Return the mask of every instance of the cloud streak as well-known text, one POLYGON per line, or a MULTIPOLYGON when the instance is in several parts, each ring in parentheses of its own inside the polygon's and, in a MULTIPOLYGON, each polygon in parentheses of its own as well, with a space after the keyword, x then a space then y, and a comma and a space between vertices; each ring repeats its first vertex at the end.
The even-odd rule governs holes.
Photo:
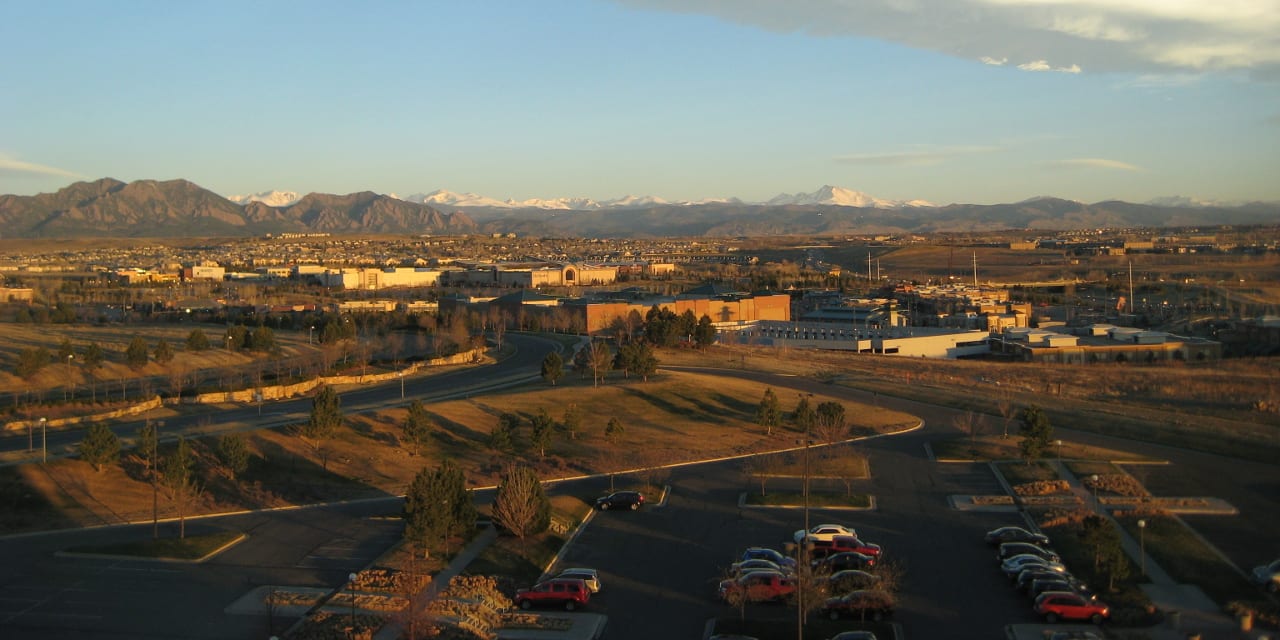
POLYGON ((841 164, 872 166, 926 166, 939 164, 949 159, 957 157, 1001 151, 1004 148, 997 146, 963 146, 955 147, 924 148, 892 152, 853 154, 835 157, 834 161, 841 164))
POLYGON ((0 174, 17 175, 54 176, 63 177, 78 178, 82 176, 73 172, 57 168, 19 160, 7 154, 0 153, 0 174))
POLYGON ((1072 158, 1049 163, 1049 166, 1055 168, 1078 169, 1100 169, 1118 171, 1126 171, 1130 172, 1141 171, 1141 167, 1121 161, 1111 159, 1099 158, 1072 158))
POLYGON ((875 38, 994 65, 1031 66, 1034 71, 1050 70, 1071 73, 1086 71, 1150 73, 1248 71, 1256 79, 1273 79, 1280 68, 1280 0, 856 0, 791 0, 786 2, 767 0, 613 0, 626 6, 702 15, 782 33, 800 32, 816 36, 875 38))

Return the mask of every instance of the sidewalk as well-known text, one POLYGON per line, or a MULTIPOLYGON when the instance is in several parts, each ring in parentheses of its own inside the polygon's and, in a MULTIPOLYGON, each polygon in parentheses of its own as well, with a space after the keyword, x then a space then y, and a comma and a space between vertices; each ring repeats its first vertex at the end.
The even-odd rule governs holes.
MULTIPOLYGON (((446 567, 433 576, 431 580, 414 599, 415 602, 421 602, 434 597, 447 586, 450 580, 461 573, 463 569, 479 556, 497 537, 496 527, 491 525, 474 538, 467 546, 454 557, 446 567)), ((404 632, 396 622, 389 622, 380 629, 374 636, 374 640, 398 640, 404 632)))
MULTIPOLYGON (((1140 544, 1121 527, 1117 526, 1121 539, 1122 548, 1134 561, 1144 565, 1150 582, 1141 586, 1154 605, 1167 616, 1163 624, 1143 631, 1154 640, 1181 640, 1198 635, 1203 640, 1250 640, 1268 638, 1267 633, 1257 630, 1246 632, 1240 630, 1238 622, 1227 615, 1197 586, 1177 583, 1148 553, 1144 559, 1140 544)), ((1073 493, 1086 505, 1097 506, 1096 496, 1059 460, 1048 460, 1048 464, 1068 483, 1073 493)), ((1111 518, 1104 505, 1099 515, 1111 518)), ((1033 637, 1017 633, 1015 637, 1033 637)))

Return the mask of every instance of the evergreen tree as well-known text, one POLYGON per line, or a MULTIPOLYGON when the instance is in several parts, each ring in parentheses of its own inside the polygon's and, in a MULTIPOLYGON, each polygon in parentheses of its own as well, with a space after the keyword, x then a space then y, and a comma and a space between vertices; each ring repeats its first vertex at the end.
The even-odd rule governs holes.
POLYGON ((1053 430, 1048 417, 1038 406, 1032 405, 1027 407, 1022 411, 1020 416, 1022 439, 1019 445, 1024 458, 1028 465, 1032 461, 1043 457, 1050 448, 1053 438, 1053 430))
POLYGON ((174 355, 167 341, 161 338, 154 351, 154 357, 155 361, 162 364, 166 364, 172 360, 174 355))
POLYGON ((575 403, 569 403, 565 408, 562 419, 562 425, 571 440, 576 439, 578 431, 581 429, 583 418, 583 413, 580 407, 575 403))
POLYGON ((410 405, 403 429, 406 443, 412 447, 412 454, 421 455, 423 446, 427 443, 433 424, 421 401, 415 399, 410 405))
POLYGON ((615 417, 611 417, 605 427, 605 436, 608 441, 615 444, 619 441, 626 430, 620 421, 615 417))
POLYGON ((74 348, 69 338, 64 338, 59 346, 58 353, 58 362, 66 362, 68 358, 74 356, 74 348))
POLYGON ((131 368, 136 370, 145 366, 148 361, 148 349, 145 340, 140 336, 135 336, 128 344, 125 351, 125 362, 131 368))
POLYGON ((553 436, 554 421, 545 408, 540 408, 532 419, 530 442, 532 447, 538 450, 540 458, 545 458, 547 448, 550 444, 553 436))
POLYGON ((95 369, 101 366, 105 360, 105 355, 100 346, 95 342, 91 342, 82 351, 80 358, 85 367, 91 369, 95 369))
POLYGON ((101 472, 104 465, 118 461, 120 452, 120 443, 118 438, 107 425, 100 423, 94 423, 89 428, 79 447, 81 458, 93 466, 97 472, 101 472))
POLYGON ((694 331, 694 343, 699 348, 705 348, 713 344, 716 339, 716 330, 710 317, 704 314, 699 320, 694 331))
POLYGON ((194 328, 188 335, 185 342, 185 350, 195 352, 209 350, 210 344, 207 335, 199 328, 194 328))
POLYGON ((243 474, 248 469, 251 454, 245 440, 241 435, 232 433, 220 436, 218 440, 217 455, 222 464, 231 472, 233 477, 243 474))
POLYGON ((29 380, 35 376, 39 371, 49 364, 51 360, 51 356, 47 349, 42 347, 24 349, 20 351, 14 368, 14 373, 25 380, 29 380))
POLYGON ((542 363, 541 370, 541 375, 543 379, 549 382, 552 386, 556 385, 557 381, 563 374, 563 359, 559 353, 553 351, 547 354, 542 363))
POLYGON ((791 416, 791 420, 798 430, 803 433, 808 434, 816 423, 816 413, 810 404, 807 396, 802 396, 791 416))
POLYGON ((778 398, 771 388, 767 388, 757 408, 755 419, 758 425, 765 427, 767 435, 771 435, 773 427, 779 426, 781 423, 782 416, 778 398))
POLYGON ((249 339, 249 348, 254 351, 267 352, 274 350, 276 347, 276 343, 273 332, 269 327, 261 326, 254 329, 249 339))
POLYGON ((313 405, 309 421, 302 426, 301 435, 313 448, 321 458, 323 468, 327 471, 327 457, 323 446, 326 440, 332 437, 342 424, 344 418, 341 408, 341 401, 339 395, 330 386, 323 386, 313 399, 313 405))
POLYGON ((180 528, 180 538, 185 538, 185 516, 190 505, 201 492, 194 471, 195 459, 185 438, 180 437, 174 451, 164 459, 161 471, 162 484, 169 490, 171 500, 179 516, 180 528))
POLYGON ((503 412, 499 417, 497 425, 490 434, 489 446, 496 451, 506 453, 512 452, 515 445, 515 438, 520 422, 519 416, 509 412, 503 412))

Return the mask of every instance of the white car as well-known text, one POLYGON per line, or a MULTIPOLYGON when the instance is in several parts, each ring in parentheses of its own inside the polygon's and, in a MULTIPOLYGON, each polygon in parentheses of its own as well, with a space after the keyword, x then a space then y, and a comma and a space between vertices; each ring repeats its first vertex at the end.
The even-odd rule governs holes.
POLYGON ((597 570, 588 568, 566 568, 555 577, 559 578, 580 579, 584 581, 592 594, 599 593, 601 586, 597 570))
POLYGON ((1255 567, 1252 572, 1252 579, 1257 584, 1272 592, 1280 591, 1280 558, 1268 564, 1255 567))
POLYGON ((1046 560, 1039 556, 1027 554, 1013 556, 1003 561, 1001 565, 1001 568, 1005 575, 1011 579, 1015 579, 1022 570, 1034 566, 1039 566, 1049 571, 1060 573, 1065 573, 1065 566, 1060 563, 1046 560))
POLYGON ((795 531, 793 535, 793 539, 796 544, 804 542, 807 537, 810 542, 815 541, 829 541, 838 536, 848 536, 856 538, 857 536, 854 529, 837 524, 820 524, 810 528, 807 532, 803 529, 795 531))

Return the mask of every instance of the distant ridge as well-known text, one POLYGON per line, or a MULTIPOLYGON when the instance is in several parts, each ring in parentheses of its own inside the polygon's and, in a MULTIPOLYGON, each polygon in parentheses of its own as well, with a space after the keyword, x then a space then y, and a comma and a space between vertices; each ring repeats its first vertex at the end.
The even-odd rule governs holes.
POLYGON ((583 198, 536 199, 517 202, 443 191, 400 198, 367 191, 343 195, 312 193, 300 197, 283 191, 240 196, 243 205, 184 180, 123 182, 107 178, 90 182, 77 182, 51 194, 0 196, 0 229, 5 237, 153 237, 244 236, 286 232, 421 234, 515 233, 559 237, 636 237, 884 234, 946 232, 978 232, 1015 229, 1046 231, 1111 227, 1155 227, 1280 223, 1280 203, 1260 203, 1226 206, 1199 201, 1189 207, 1107 201, 1089 204, 1059 198, 1038 197, 1011 204, 935 206, 921 201, 887 201, 849 189, 826 185, 812 193, 783 194, 765 203, 745 203, 736 199, 670 202, 657 198, 631 196, 599 202, 583 198))

